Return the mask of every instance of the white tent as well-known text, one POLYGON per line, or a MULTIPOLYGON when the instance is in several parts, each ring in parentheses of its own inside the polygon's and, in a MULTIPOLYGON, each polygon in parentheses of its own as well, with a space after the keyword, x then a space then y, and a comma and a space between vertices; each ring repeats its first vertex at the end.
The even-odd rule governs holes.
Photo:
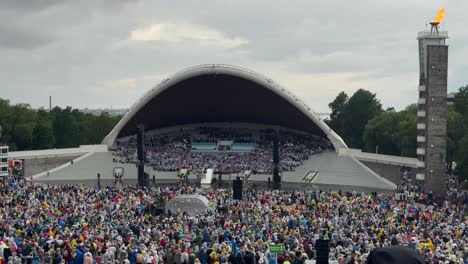
POLYGON ((173 214, 179 212, 186 212, 190 215, 195 215, 200 214, 206 212, 209 207, 209 203, 208 199, 204 196, 200 195, 178 195, 166 203, 165 210, 166 214, 170 210, 173 214))

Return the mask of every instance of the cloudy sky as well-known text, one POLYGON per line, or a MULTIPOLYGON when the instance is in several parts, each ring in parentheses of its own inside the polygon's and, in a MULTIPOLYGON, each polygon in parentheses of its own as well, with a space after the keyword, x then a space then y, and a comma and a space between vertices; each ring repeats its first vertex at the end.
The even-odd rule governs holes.
POLYGON ((351 94, 357 89, 364 88, 375 92, 385 107, 400 109, 417 100, 418 69, 416 32, 427 29, 426 24, 434 18, 439 8, 447 7, 447 14, 441 28, 449 31, 449 91, 455 91, 462 85, 468 84, 468 31, 468 0, 326 0, 288 0, 261 1, 243 0, 174 0, 168 1, 138 0, 0 0, 0 63, 1 97, 8 99, 13 103, 28 103, 35 107, 48 106, 48 96, 52 95, 54 105, 95 108, 127 108, 146 91, 165 76, 194 65, 209 63, 227 63, 249 68, 270 77, 296 93, 317 112, 329 112, 327 105, 341 90, 351 94))

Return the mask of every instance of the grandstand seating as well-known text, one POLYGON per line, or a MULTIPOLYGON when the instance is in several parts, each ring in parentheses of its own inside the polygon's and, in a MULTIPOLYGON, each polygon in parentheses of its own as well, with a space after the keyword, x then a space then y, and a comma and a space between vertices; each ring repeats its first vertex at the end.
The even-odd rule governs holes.
MULTIPOLYGON (((230 173, 238 173, 245 170, 251 170, 255 173, 263 173, 270 174, 273 169, 273 134, 267 130, 249 130, 223 129, 195 128, 190 131, 186 130, 180 130, 176 133, 154 134, 145 141, 147 163, 151 164, 156 171, 176 171, 182 168, 189 168, 195 172, 200 172, 207 168, 213 168, 215 172, 230 173)), ((280 137, 280 171, 292 171, 313 155, 328 147, 328 141, 310 135, 298 134, 291 132, 281 132, 280 137)), ((124 141, 118 141, 113 148, 117 160, 126 163, 136 163, 136 155, 135 140, 131 138, 124 141)))

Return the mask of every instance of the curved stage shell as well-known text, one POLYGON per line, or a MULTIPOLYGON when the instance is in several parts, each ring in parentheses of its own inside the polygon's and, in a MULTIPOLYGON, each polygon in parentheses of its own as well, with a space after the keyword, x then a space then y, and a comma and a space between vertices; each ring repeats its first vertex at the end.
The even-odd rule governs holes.
POLYGON ((137 124, 143 124, 146 130, 152 130, 167 127, 195 123, 224 122, 235 122, 252 123, 279 126, 303 131, 328 138, 336 150, 347 147, 344 141, 320 119, 314 111, 288 90, 268 77, 246 69, 230 65, 211 64, 193 67, 175 74, 165 79, 155 86, 134 104, 112 131, 103 139, 103 144, 112 145, 117 138, 136 134, 137 124))

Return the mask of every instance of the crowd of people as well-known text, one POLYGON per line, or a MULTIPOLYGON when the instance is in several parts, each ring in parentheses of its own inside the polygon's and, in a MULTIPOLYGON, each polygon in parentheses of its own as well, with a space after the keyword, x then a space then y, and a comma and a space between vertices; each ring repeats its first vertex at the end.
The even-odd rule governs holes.
POLYGON ((11 264, 58 264, 62 263, 83 264, 223 264, 245 264, 288 263, 303 264, 305 260, 317 258, 315 244, 318 239, 328 240, 330 244, 329 258, 340 263, 365 263, 366 258, 374 249, 402 245, 410 248, 419 254, 426 263, 468 263, 468 205, 446 202, 439 204, 413 199, 397 202, 393 195, 377 194, 327 192, 250 190, 242 201, 233 200, 230 192, 226 190, 208 191, 190 187, 176 188, 147 188, 125 187, 120 189, 71 186, 39 185, 14 179, 0 184, 0 262, 11 264), (180 194, 203 194, 210 202, 212 209, 196 216, 177 211, 158 215, 154 209, 156 204, 164 203, 180 194), (284 252, 275 256, 269 251, 272 244, 284 245, 284 252))
MULTIPOLYGON (((417 194, 421 194, 417 198, 423 199, 430 198, 432 194, 430 193, 427 195, 421 192, 422 186, 417 185, 415 179, 415 172, 412 168, 402 167, 400 171, 400 182, 397 187, 397 191, 401 197, 403 194, 405 198, 409 198, 416 197, 417 194)), ((445 185, 446 191, 446 199, 454 203, 463 204, 468 204, 468 180, 460 181, 456 175, 448 173, 446 177, 445 185)))
MULTIPOLYGON (((213 168, 216 173, 238 173, 249 170, 259 174, 271 174, 273 170, 273 135, 269 133, 255 133, 237 132, 233 130, 228 131, 212 128, 202 128, 195 133, 181 133, 177 135, 153 135, 145 143, 145 155, 147 164, 152 166, 156 171, 178 171, 182 169, 188 169, 195 172, 201 172, 207 168, 213 168), (229 140, 236 143, 252 143, 256 146, 253 152, 218 151, 199 153, 192 151, 192 142, 217 142, 223 140, 229 140)), ((311 156, 328 147, 327 142, 314 136, 300 135, 288 132, 281 132, 279 138, 279 152, 280 158, 279 167, 280 171, 293 171, 311 156)), ((115 161, 127 163, 137 163, 136 139, 127 139, 123 141, 117 141, 112 149, 116 157, 115 161)))

